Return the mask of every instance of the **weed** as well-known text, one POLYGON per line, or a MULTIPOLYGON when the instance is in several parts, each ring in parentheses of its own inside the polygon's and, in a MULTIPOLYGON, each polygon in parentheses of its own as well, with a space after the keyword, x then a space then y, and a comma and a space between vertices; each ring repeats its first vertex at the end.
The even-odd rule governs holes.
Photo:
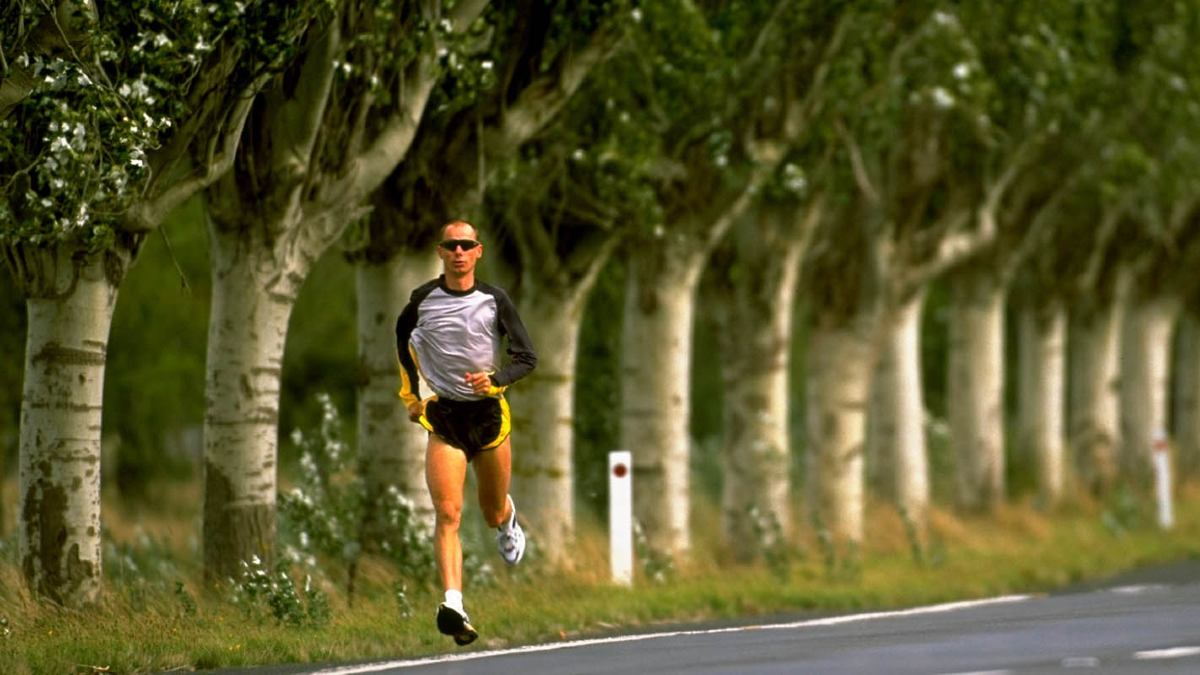
POLYGON ((788 580, 793 557, 789 549, 779 520, 773 512, 763 511, 756 506, 751 506, 748 511, 754 532, 764 559, 771 573, 780 583, 784 583, 788 580))
POLYGON ((926 567, 930 561, 926 551, 926 547, 922 539, 922 529, 912 517, 908 510, 903 506, 899 506, 899 514, 903 524, 906 537, 914 563, 921 567, 926 567))
MULTIPOLYGON (((281 549, 285 558, 319 574, 318 556, 340 561, 347 571, 346 591, 352 602, 356 574, 363 547, 362 537, 365 491, 356 450, 349 447, 342 439, 340 416, 329 395, 321 392, 316 398, 322 409, 321 421, 315 434, 296 429, 290 439, 300 450, 300 467, 296 488, 279 495, 281 549)), ((394 485, 389 485, 382 496, 380 525, 372 532, 378 539, 372 545, 393 562, 401 575, 411 579, 428 579, 435 566, 431 531, 419 516, 415 504, 394 485)))
POLYGON ((831 530, 825 526, 819 513, 814 513, 813 522, 818 545, 821 551, 824 570, 827 578, 831 580, 857 580, 862 574, 862 554, 859 542, 851 540, 844 543, 844 553, 839 556, 838 545, 831 530))
POLYGON ((651 545, 640 522, 635 520, 633 531, 637 556, 642 562, 642 570, 646 578, 656 584, 663 584, 667 582, 673 577, 675 572, 673 559, 668 553, 658 550, 651 545))
POLYGON ((194 617, 197 613, 198 609, 197 604, 192 596, 188 592, 182 582, 178 581, 175 584, 175 589, 174 594, 185 616, 194 617))
POLYGON ((232 584, 232 602, 252 613, 267 610, 279 624, 295 627, 322 627, 328 623, 331 613, 327 598, 320 590, 313 587, 311 575, 306 574, 302 591, 298 591, 288 571, 288 563, 282 560, 277 563, 274 572, 270 573, 263 562, 256 555, 249 561, 243 561, 243 577, 232 584))
POLYGON ((1143 526, 1147 519, 1144 506, 1133 488, 1126 484, 1120 484, 1108 500, 1105 508, 1101 515, 1101 521, 1105 528, 1115 535, 1120 536, 1143 526))
POLYGON ((413 608, 412 603, 408 595, 408 589, 407 584, 401 581, 396 581, 393 586, 393 594, 396 600, 400 617, 404 619, 412 618, 413 613, 413 608))

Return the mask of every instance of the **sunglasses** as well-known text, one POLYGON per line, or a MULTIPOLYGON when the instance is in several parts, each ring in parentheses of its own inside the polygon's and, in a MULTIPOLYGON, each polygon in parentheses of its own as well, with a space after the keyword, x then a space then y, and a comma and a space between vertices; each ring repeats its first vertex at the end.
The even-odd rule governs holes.
POLYGON ((463 251, 469 251, 480 245, 479 241, 467 239, 450 239, 441 241, 438 245, 443 249, 452 252, 456 250, 456 248, 461 247, 463 251))

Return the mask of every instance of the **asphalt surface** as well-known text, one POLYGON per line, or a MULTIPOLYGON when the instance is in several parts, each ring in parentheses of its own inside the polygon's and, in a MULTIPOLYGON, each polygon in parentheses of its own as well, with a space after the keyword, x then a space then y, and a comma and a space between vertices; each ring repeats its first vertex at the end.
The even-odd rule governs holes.
POLYGON ((455 674, 520 673, 524 675, 647 673, 661 674, 788 673, 856 674, 1060 673, 1081 671, 1111 673, 1200 673, 1200 560, 1142 570, 1102 582, 1073 587, 1051 595, 1006 597, 905 610, 790 620, 757 625, 714 627, 696 626, 662 632, 546 644, 491 652, 458 652, 426 659, 333 666, 316 666, 230 671, 258 675, 313 673, 351 675, 360 673, 455 674))

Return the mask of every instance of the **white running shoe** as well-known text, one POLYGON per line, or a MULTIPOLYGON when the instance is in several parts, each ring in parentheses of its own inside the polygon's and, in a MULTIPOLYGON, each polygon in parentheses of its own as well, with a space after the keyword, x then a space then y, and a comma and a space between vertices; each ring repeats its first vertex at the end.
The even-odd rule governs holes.
POLYGON ((507 522, 501 525, 497 530, 496 542, 501 556, 509 565, 516 565, 522 559, 526 544, 525 534, 517 520, 515 505, 510 494, 507 499, 511 509, 511 515, 507 522))

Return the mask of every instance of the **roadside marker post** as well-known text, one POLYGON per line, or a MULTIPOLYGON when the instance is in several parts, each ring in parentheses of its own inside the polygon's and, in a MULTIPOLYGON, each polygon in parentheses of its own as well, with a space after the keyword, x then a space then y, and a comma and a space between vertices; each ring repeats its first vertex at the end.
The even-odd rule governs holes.
POLYGON ((613 581, 618 584, 627 586, 632 585, 633 579, 632 483, 632 456, 630 451, 614 451, 609 453, 609 509, 610 559, 613 581))
POLYGON ((1158 523, 1161 529, 1171 529, 1173 525, 1173 517, 1171 493, 1171 473, 1169 445, 1165 431, 1159 430, 1154 435, 1152 452, 1157 502, 1158 523))

